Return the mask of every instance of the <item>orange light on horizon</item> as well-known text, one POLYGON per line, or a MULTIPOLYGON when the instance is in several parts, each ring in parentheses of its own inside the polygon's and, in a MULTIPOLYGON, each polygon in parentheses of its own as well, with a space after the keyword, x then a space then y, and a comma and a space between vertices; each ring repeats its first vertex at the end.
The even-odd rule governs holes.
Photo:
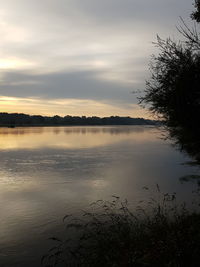
POLYGON ((143 109, 137 104, 131 104, 118 107, 117 104, 110 103, 106 103, 99 101, 88 99, 53 99, 31 98, 25 98, 4 96, 0 96, 0 112, 17 113, 24 113, 32 115, 39 114, 45 116, 51 116, 56 115, 63 116, 67 115, 76 116, 96 116, 100 117, 111 116, 119 116, 142 117, 148 119, 152 119, 151 113, 150 115, 147 110, 143 109))

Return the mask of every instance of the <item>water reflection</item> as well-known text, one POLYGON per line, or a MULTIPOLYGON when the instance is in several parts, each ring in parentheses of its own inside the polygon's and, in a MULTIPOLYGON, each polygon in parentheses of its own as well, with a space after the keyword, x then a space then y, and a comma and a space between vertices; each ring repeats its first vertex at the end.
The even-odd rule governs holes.
POLYGON ((67 134, 75 133, 79 133, 83 134, 88 133, 104 133, 115 134, 139 132, 143 132, 148 128, 155 128, 152 126, 133 126, 135 127, 127 126, 99 126, 87 126, 89 127, 84 126, 80 127, 80 126, 73 127, 75 126, 71 126, 67 127, 27 127, 7 128, 0 128, 0 135, 20 135, 33 133, 36 134, 47 132, 53 132, 54 134, 58 134, 64 132, 67 134))
POLYGON ((1 210, 0 231, 0 258, 1 266, 39 266, 40 257, 46 250, 46 240, 51 234, 61 230, 61 219, 65 214, 79 209, 98 199, 107 199, 114 194, 133 202, 144 198, 143 186, 155 187, 156 182, 166 192, 172 192, 176 191, 181 199, 190 199, 194 184, 181 184, 177 178, 196 173, 196 168, 180 164, 189 159, 159 138, 160 134, 160 128, 130 126, 132 127, 53 127, 0 129, 0 206, 1 210))
MULTIPOLYGON (((67 148, 71 149, 78 148, 91 148, 105 145, 114 143, 118 143, 124 140, 133 140, 136 142, 142 142, 146 140, 151 140, 149 134, 154 132, 156 130, 151 127, 126 127, 121 127, 38 127, 16 128, 12 129, 8 128, 0 128, 0 150, 15 149, 39 149, 47 147, 52 148, 58 147, 63 149, 67 148)), ((155 138, 152 134, 151 138, 155 138)))

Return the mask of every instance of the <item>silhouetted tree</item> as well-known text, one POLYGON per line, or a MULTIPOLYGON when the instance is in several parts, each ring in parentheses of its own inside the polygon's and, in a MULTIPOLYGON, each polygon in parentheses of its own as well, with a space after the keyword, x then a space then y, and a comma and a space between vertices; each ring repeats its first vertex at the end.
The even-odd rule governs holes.
MULTIPOLYGON (((163 119, 166 126, 170 133, 171 137, 175 137, 176 141, 181 145, 181 148, 185 149, 199 160, 200 160, 200 95, 200 41, 199 34, 196 27, 194 29, 190 29, 182 19, 182 26, 178 29, 186 39, 183 41, 176 42, 169 38, 167 40, 163 40, 158 36, 156 44, 160 51, 157 57, 154 55, 150 64, 152 75, 150 79, 147 83, 146 89, 144 97, 139 98, 142 104, 150 104, 150 110, 154 113, 158 115, 163 119)), ((197 11, 192 14, 192 17, 198 21, 199 17, 199 5, 200 1, 196 1, 195 4, 197 11)))
POLYGON ((195 21, 200 22, 200 0, 195 0, 195 4, 194 5, 196 10, 191 14, 192 19, 197 20, 195 21))
POLYGON ((102 118, 93 116, 94 117, 90 117, 82 116, 83 117, 75 116, 70 116, 68 115, 64 117, 61 117, 57 115, 52 117, 45 117, 38 115, 33 115, 33 116, 25 114, 11 113, 0 113, 0 126, 6 126, 10 127, 19 126, 54 126, 81 125, 154 125, 158 123, 158 122, 146 119, 140 118, 120 117, 116 116, 106 117, 102 118))

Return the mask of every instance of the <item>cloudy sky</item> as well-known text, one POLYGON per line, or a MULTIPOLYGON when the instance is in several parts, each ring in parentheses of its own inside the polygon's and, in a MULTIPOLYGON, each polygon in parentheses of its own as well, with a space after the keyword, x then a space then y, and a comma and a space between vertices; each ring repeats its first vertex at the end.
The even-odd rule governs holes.
POLYGON ((0 0, 0 112, 22 112, 31 114, 54 115, 89 115, 105 116, 116 115, 138 117, 149 117, 148 113, 137 106, 137 95, 130 92, 145 89, 145 80, 149 78, 148 64, 151 54, 157 52, 156 48, 151 43, 156 40, 156 33, 164 38, 168 37, 177 38, 176 26, 180 23, 179 16, 183 17, 186 21, 193 9, 192 0, 33 0, 0 0))

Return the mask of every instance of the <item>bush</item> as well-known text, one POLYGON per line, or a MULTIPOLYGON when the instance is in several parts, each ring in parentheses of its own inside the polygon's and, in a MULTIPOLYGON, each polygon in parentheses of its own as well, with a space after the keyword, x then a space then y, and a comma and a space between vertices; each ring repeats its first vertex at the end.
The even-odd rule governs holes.
MULTIPOLYGON (((151 77, 147 83, 146 90, 144 96, 140 98, 140 103, 149 107, 150 111, 152 112, 162 119, 169 133, 169 137, 172 137, 180 147, 180 148, 185 150, 191 155, 200 163, 200 129, 199 125, 200 121, 200 50, 200 36, 197 30, 198 25, 191 30, 182 19, 182 25, 179 29, 185 40, 176 42, 169 38, 165 40, 163 40, 158 36, 156 45, 160 52, 157 56, 154 55, 150 64, 151 77)), ((197 21, 200 4, 199 0, 195 4, 197 11, 193 15, 197 21)))
POLYGON ((177 207, 175 194, 172 195, 159 193, 160 197, 159 201, 151 200, 146 208, 138 207, 135 212, 131 212, 126 201, 122 201, 114 195, 112 201, 105 201, 99 200, 92 204, 89 211, 83 213, 81 217, 77 218, 70 215, 65 216, 64 220, 66 227, 65 237, 61 239, 53 237, 51 239, 55 244, 42 259, 43 266, 92 267, 112 267, 116 266, 123 267, 127 266, 148 267, 163 266, 180 267, 184 266, 197 267, 196 263, 200 261, 200 214, 193 212, 189 213, 183 204, 181 207, 177 207))

